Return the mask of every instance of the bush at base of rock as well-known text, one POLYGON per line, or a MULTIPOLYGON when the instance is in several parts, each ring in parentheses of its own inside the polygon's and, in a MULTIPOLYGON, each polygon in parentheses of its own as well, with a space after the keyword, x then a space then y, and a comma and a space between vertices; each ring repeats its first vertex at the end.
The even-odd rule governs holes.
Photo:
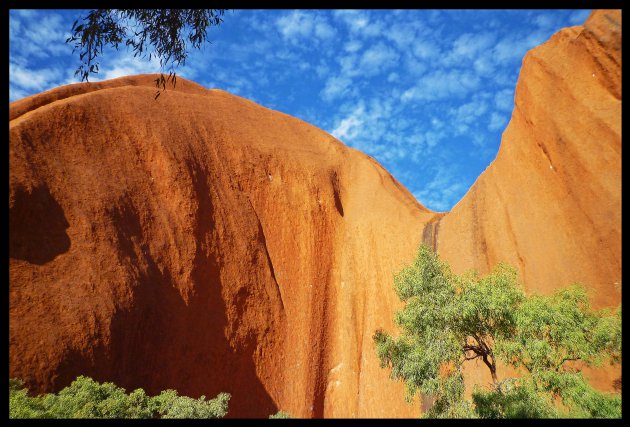
POLYGON ((274 419, 283 418, 285 419, 292 418, 290 414, 284 411, 278 411, 277 413, 269 416, 270 419, 274 419))
POLYGON ((230 394, 221 392, 216 398, 207 401, 204 395, 197 399, 178 395, 175 390, 166 390, 153 397, 147 396, 143 389, 137 389, 127 395, 123 388, 108 382, 101 384, 87 377, 79 376, 71 385, 63 389, 57 394, 50 394, 34 397, 28 396, 28 392, 21 380, 9 379, 9 418, 223 418, 227 413, 230 394))

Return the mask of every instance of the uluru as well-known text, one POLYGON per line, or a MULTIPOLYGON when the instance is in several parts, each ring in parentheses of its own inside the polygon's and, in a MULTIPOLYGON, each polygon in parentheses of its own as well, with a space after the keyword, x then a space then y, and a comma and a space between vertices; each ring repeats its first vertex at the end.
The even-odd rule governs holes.
MULTIPOLYGON (((206 88, 183 77, 154 100, 156 75, 145 74, 63 86, 9 103, 9 375, 23 380, 34 393, 57 392, 81 375, 154 394, 169 388, 193 397, 231 393, 228 417, 263 418, 282 410, 301 418, 364 418, 419 417, 424 405, 405 403, 403 383, 390 380, 388 371, 380 367, 372 337, 376 329, 394 330, 393 313, 402 306, 393 288, 393 275, 412 260, 421 242, 433 247, 458 273, 473 269, 486 274, 501 260, 516 267, 527 292, 547 294, 574 281, 585 284, 594 308, 617 307, 621 300, 621 11, 595 10, 583 25, 565 28, 525 55, 517 84, 512 115, 496 157, 459 202, 449 212, 435 212, 421 205, 378 161, 307 122, 222 90, 206 88)), ((596 388, 610 392, 622 373, 619 365, 585 371, 596 388)), ((467 373, 477 382, 486 378, 471 365, 467 373)))

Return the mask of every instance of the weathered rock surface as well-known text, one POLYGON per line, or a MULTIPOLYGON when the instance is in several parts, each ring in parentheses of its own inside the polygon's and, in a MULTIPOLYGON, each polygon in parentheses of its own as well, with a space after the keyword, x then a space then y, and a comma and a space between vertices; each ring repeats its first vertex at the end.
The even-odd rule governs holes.
MULTIPOLYGON (((498 261, 505 261, 518 268, 527 291, 546 294, 575 282, 583 283, 588 289, 594 308, 615 307, 621 303, 621 12, 612 10, 594 11, 584 25, 562 29, 543 44, 529 51, 524 59, 515 94, 515 108, 510 122, 504 133, 498 156, 481 175, 463 199, 440 221, 437 242, 438 253, 459 273, 474 268, 485 275, 498 261)), ((592 376, 596 385, 608 389, 621 372, 617 369, 607 369, 592 376)))
MULTIPOLYGON (((434 245, 458 272, 471 268, 484 272, 501 259, 518 267, 529 291, 545 292, 578 280, 591 288, 596 307, 616 305, 620 302, 621 265, 620 12, 595 12, 584 26, 565 29, 526 56, 516 93, 516 108, 498 155, 463 200, 447 215, 426 210, 375 161, 309 124, 219 90, 208 90, 183 79, 154 101, 154 76, 134 76, 97 83, 64 86, 10 104, 9 183, 10 233, 9 373, 37 391, 59 390, 80 374, 153 393, 170 387, 189 397, 232 392, 229 416, 266 417, 280 409, 300 417, 394 417, 419 415, 419 406, 405 405, 402 385, 389 380, 387 371, 379 367, 371 337, 377 328, 393 330, 392 314, 401 306, 393 290, 392 274, 412 259, 421 240, 434 245)), ((597 384, 606 389, 619 373, 608 369, 597 384)))
POLYGON ((58 390, 81 373, 129 388, 142 387, 152 394, 169 387, 190 396, 212 396, 221 391, 231 392, 230 416, 267 416, 282 409, 296 416, 416 416, 420 411, 402 402, 403 387, 388 380, 387 372, 378 366, 371 335, 379 327, 392 328, 392 312, 398 301, 393 291, 392 274, 415 253, 425 220, 433 215, 373 159, 340 143, 328 134, 304 122, 219 90, 208 90, 183 79, 154 101, 154 76, 139 76, 64 87, 12 103, 10 127, 10 374, 25 379, 36 391, 58 390))

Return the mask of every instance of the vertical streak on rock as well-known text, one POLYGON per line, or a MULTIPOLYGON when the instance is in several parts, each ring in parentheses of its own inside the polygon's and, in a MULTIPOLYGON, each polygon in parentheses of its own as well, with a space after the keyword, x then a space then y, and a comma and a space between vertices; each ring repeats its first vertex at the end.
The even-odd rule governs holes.
POLYGON ((437 252, 439 223, 446 214, 447 213, 436 213, 425 225, 423 231, 422 240, 423 244, 427 245, 433 249, 433 251, 437 252))
POLYGON ((438 247, 438 235, 440 222, 441 220, 445 214, 437 214, 435 218, 436 218, 433 232, 433 238, 432 245, 433 251, 437 253, 438 247))
POLYGON ((484 182, 478 181, 477 187, 473 187, 469 193, 472 200, 471 203, 472 219, 471 224, 473 240, 473 248, 477 266, 483 273, 487 272, 490 265, 487 243, 486 239, 485 222, 484 220, 480 220, 479 210, 485 208, 485 190, 480 189, 484 182), (480 263, 483 259, 485 266, 481 267, 480 263))
POLYGON ((310 413, 309 417, 320 418, 324 417, 324 411, 328 369, 327 349, 329 338, 329 298, 332 262, 331 258, 333 251, 325 244, 332 241, 326 236, 321 236, 334 227, 328 220, 329 218, 323 217, 323 224, 318 228, 320 233, 316 237, 314 262, 315 276, 321 282, 312 284, 311 303, 311 322, 309 335, 313 348, 310 354, 311 363, 309 367, 312 373, 307 398, 311 399, 310 413))
POLYGON ((433 237, 432 239, 433 231, 433 224, 431 219, 430 221, 426 223, 423 230, 422 241, 424 245, 431 246, 432 248, 432 243, 433 237))

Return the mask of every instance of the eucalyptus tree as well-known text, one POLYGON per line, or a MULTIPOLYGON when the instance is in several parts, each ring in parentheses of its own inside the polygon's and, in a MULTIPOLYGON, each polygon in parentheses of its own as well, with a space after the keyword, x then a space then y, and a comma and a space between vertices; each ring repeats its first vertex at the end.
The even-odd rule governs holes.
POLYGON ((598 366, 607 361, 620 362, 621 336, 621 308, 615 314, 607 310, 593 311, 589 305, 585 290, 577 285, 562 289, 549 296, 527 296, 518 280, 517 271, 507 264, 499 263, 491 273, 482 278, 475 272, 458 275, 427 246, 421 245, 413 263, 400 271, 394 278, 395 291, 406 306, 395 315, 395 322, 402 332, 396 338, 379 329, 373 337, 382 367, 391 367, 391 377, 405 382, 408 402, 418 392, 435 397, 435 402, 425 417, 516 417, 520 418, 564 416, 568 414, 585 417, 616 417, 621 415, 621 396, 596 391, 583 377, 580 371, 583 366, 598 366), (464 363, 478 358, 489 371, 493 383, 489 389, 475 387, 471 401, 464 399, 465 384, 462 369, 464 363), (520 372, 518 377, 499 379, 498 360, 520 372), (562 405, 555 403, 559 399, 562 405))
POLYGON ((65 42, 74 44, 73 52, 78 50, 81 62, 75 73, 81 77, 81 81, 89 81, 90 74, 96 74, 99 70, 99 63, 97 59, 103 52, 103 46, 110 46, 118 49, 121 44, 131 48, 135 57, 139 56, 150 60, 155 56, 160 62, 160 76, 155 80, 158 91, 155 97, 159 96, 159 87, 165 90, 167 82, 176 83, 175 66, 184 65, 188 55, 189 46, 198 50, 207 40, 207 28, 213 26, 219 26, 223 21, 225 9, 92 9, 85 16, 74 21, 70 36, 65 42), (164 71, 168 68, 169 74, 165 77, 164 71))

